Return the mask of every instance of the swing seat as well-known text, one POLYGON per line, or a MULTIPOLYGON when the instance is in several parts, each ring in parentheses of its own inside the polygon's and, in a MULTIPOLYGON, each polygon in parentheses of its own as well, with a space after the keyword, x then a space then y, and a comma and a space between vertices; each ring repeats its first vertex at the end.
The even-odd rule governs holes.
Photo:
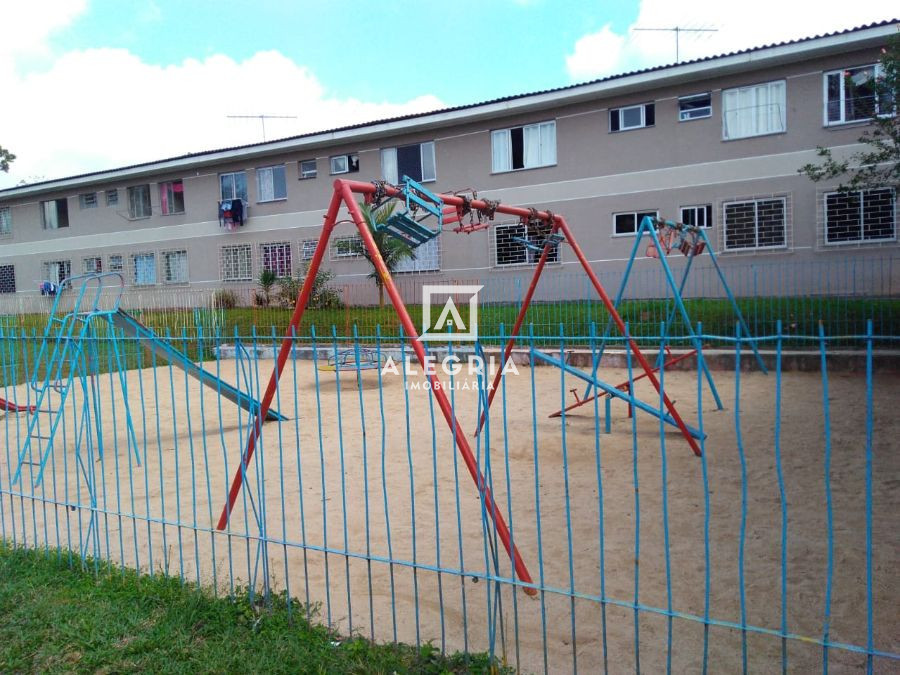
POLYGON ((545 246, 549 245, 552 249, 564 241, 564 235, 557 233, 553 233, 546 238, 543 242, 539 243, 533 242, 521 237, 512 237, 511 241, 521 244, 531 251, 538 253, 542 253, 545 246))
POLYGON ((385 223, 376 225, 376 231, 382 231, 414 248, 428 242, 439 234, 439 230, 432 230, 413 219, 406 210, 392 214, 385 223))

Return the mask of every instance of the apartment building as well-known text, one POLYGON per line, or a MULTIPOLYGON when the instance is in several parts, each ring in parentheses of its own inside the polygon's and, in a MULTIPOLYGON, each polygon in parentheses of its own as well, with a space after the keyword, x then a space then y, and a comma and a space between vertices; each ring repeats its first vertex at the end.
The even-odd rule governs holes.
MULTIPOLYGON (((859 148, 857 140, 875 115, 890 114, 887 102, 876 100, 869 83, 877 74, 880 51, 900 25, 891 21, 826 35, 606 78, 577 85, 240 147, 222 149, 0 190, 0 303, 28 298, 41 303, 39 282, 92 271, 121 271, 130 292, 146 294, 252 288, 262 268, 287 276, 312 256, 335 177, 396 182, 407 174, 439 193, 476 187, 480 196, 564 213, 597 272, 619 273, 633 246, 636 226, 643 214, 656 214, 705 227, 724 268, 764 260, 768 268, 798 268, 809 261, 854 259, 862 268, 897 251, 897 196, 890 187, 847 195, 798 174, 798 167, 814 159, 816 146, 830 147, 839 157, 859 148)), ((490 228, 467 236, 447 232, 416 250, 416 257, 401 264, 400 276, 431 284, 450 279, 519 282, 528 278, 536 255, 515 239, 535 237, 522 223, 498 217, 490 228)), ((332 237, 326 266, 334 271, 336 284, 364 286, 370 270, 351 226, 344 225, 332 237)), ((564 244, 552 255, 547 277, 576 273, 577 260, 564 244)), ((589 292, 586 286, 551 284, 557 294, 576 296, 589 292)), ((823 281, 810 274, 801 291, 820 293, 823 281)), ((374 302, 374 291, 347 298, 353 302, 374 302)))

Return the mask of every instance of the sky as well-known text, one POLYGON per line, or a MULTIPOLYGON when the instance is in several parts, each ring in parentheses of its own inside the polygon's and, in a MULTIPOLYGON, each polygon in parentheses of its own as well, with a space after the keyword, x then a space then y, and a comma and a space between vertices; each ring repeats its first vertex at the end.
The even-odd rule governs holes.
POLYGON ((0 188, 206 150, 262 141, 260 119, 233 119, 235 115, 281 115, 289 118, 266 120, 266 139, 270 139, 555 87, 676 61, 674 33, 634 30, 640 28, 706 29, 681 34, 679 56, 684 60, 843 29, 900 15, 895 1, 859 0, 855 2, 760 0, 739 3, 726 0, 592 0, 349 0, 327 2, 316 0, 7 0, 1 12, 0 54, 0 145, 18 155, 8 174, 0 173, 0 188))

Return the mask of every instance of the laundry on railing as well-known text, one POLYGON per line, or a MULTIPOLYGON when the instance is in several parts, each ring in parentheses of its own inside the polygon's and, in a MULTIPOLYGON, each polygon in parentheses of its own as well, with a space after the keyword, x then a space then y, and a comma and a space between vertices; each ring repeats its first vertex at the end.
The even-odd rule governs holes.
POLYGON ((219 202, 218 218, 220 227, 230 230, 234 230, 238 227, 243 226, 245 215, 244 205, 242 199, 238 199, 223 200, 219 202))

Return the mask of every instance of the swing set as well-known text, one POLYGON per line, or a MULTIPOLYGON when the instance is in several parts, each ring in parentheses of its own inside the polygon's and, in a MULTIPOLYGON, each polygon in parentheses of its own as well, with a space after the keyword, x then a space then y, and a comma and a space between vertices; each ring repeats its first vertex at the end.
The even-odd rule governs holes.
MULTIPOLYGON (((392 185, 380 180, 372 183, 337 179, 319 238, 265 392, 254 417, 254 422, 217 525, 219 531, 226 528, 262 431, 262 425, 277 390, 277 386, 311 295, 313 283, 328 247, 341 207, 348 211, 420 364, 426 365, 425 343, 419 339, 419 333, 383 260, 357 201, 359 197, 373 209, 391 200, 402 201, 404 207, 374 227, 414 248, 433 239, 453 225, 452 231, 467 234, 489 228, 496 214, 516 217, 533 235, 515 242, 540 255, 500 362, 507 363, 540 278, 551 254, 564 243, 569 245, 610 317, 610 329, 616 328, 644 374, 660 394, 665 410, 640 402, 629 392, 609 385, 596 378, 599 356, 590 375, 552 357, 537 352, 539 358, 588 382, 588 396, 593 390, 621 399, 677 428, 697 456, 701 453, 697 441, 701 433, 687 425, 666 393, 662 390, 656 375, 661 364, 654 367, 644 355, 617 311, 625 283, 614 300, 610 298, 586 258, 565 218, 550 211, 504 205, 497 201, 480 198, 471 190, 453 194, 435 194, 416 181, 404 176, 402 185, 392 185)), ((455 439, 455 444, 482 500, 483 512, 492 519, 495 531, 513 564, 515 575, 528 595, 536 595, 537 589, 518 549, 512 542, 506 522, 478 465, 470 443, 435 372, 425 368, 430 391, 455 439)), ((656 232, 660 224, 708 243, 704 232, 665 221, 651 222, 645 219, 637 236, 629 272, 642 234, 649 233, 659 252, 665 250, 656 232)), ((476 432, 480 432, 503 369, 497 372, 476 432)), ((687 321, 679 291, 676 304, 687 321)), ((695 244, 688 262, 703 249, 695 244)), ((659 256, 670 273, 664 256, 659 256)))

